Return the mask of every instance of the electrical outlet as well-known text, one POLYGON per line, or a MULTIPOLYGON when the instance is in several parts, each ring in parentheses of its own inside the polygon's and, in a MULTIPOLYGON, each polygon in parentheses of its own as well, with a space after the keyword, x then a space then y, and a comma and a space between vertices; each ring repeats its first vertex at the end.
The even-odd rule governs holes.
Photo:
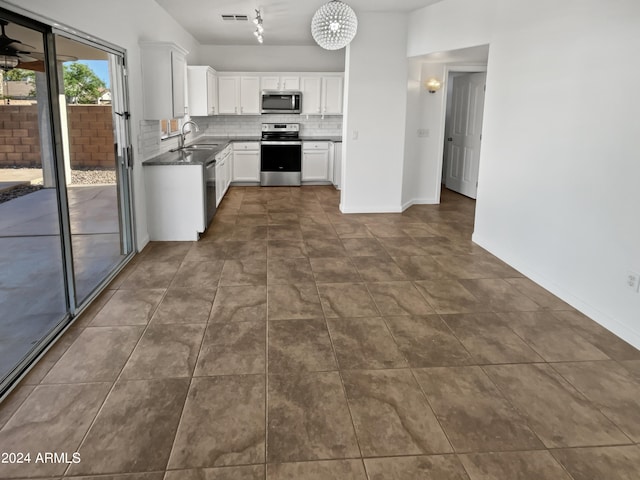
POLYGON ((423 138, 425 138, 429 137, 429 129, 418 129, 417 134, 418 132, 418 137, 423 138))
POLYGON ((627 279, 626 283, 628 288, 633 291, 637 293, 639 292, 640 284, 640 275, 637 273, 632 271, 628 271, 627 274, 627 279))
POLYGON ((359 136, 359 131, 357 130, 353 130, 352 134, 352 138, 353 140, 357 140, 359 136))

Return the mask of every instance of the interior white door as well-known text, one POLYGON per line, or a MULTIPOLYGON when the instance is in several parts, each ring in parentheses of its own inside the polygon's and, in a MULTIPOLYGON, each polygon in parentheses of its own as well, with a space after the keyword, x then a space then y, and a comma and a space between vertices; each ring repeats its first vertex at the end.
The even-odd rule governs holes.
POLYGON ((454 78, 453 83, 451 120, 446 145, 446 174, 445 181, 446 187, 457 192, 475 199, 477 194, 479 164, 486 78, 486 72, 458 76, 454 78))

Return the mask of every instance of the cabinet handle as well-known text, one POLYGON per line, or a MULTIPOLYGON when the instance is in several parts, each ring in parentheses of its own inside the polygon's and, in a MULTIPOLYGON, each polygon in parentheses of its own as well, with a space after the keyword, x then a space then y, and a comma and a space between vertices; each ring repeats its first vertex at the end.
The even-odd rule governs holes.
POLYGON ((243 107, 241 105, 240 109, 240 112, 243 113, 243 107))
POLYGON ((234 107, 234 113, 239 113, 237 111, 237 107, 234 107))

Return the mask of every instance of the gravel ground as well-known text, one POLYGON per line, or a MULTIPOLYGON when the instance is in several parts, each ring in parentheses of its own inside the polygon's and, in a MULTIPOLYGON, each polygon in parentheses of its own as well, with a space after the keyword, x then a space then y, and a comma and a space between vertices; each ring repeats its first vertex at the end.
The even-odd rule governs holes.
MULTIPOLYGON (((116 184, 116 175, 114 170, 94 169, 75 169, 71 171, 72 177, 71 185, 85 185, 112 184, 116 184)), ((0 192, 0 203, 2 203, 36 191, 42 189, 42 179, 32 180, 32 185, 16 187, 8 191, 0 192)), ((5 169, 0 169, 0 181, 16 181, 21 174, 24 174, 24 179, 35 178, 41 173, 41 169, 15 169, 11 168, 5 169), (4 171, 8 174, 3 175, 4 171), (10 174, 11 178, 7 178, 10 174)))
POLYGON ((27 185, 15 187, 7 191, 0 192, 0 204, 12 200, 21 196, 29 194, 39 190, 43 188, 42 185, 27 185))
POLYGON ((72 170, 72 185, 83 185, 106 184, 116 184, 116 175, 114 170, 72 170))

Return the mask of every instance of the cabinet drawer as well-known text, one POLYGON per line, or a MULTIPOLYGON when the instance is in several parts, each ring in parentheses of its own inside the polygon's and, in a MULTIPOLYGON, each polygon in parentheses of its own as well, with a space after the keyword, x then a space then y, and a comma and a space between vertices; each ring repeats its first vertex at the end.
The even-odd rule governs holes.
POLYGON ((321 141, 319 142, 303 142, 303 150, 328 150, 329 148, 329 142, 325 142, 321 141))
POLYGON ((252 150, 259 150, 259 143, 257 142, 234 142, 233 144, 233 148, 235 151, 252 150))

